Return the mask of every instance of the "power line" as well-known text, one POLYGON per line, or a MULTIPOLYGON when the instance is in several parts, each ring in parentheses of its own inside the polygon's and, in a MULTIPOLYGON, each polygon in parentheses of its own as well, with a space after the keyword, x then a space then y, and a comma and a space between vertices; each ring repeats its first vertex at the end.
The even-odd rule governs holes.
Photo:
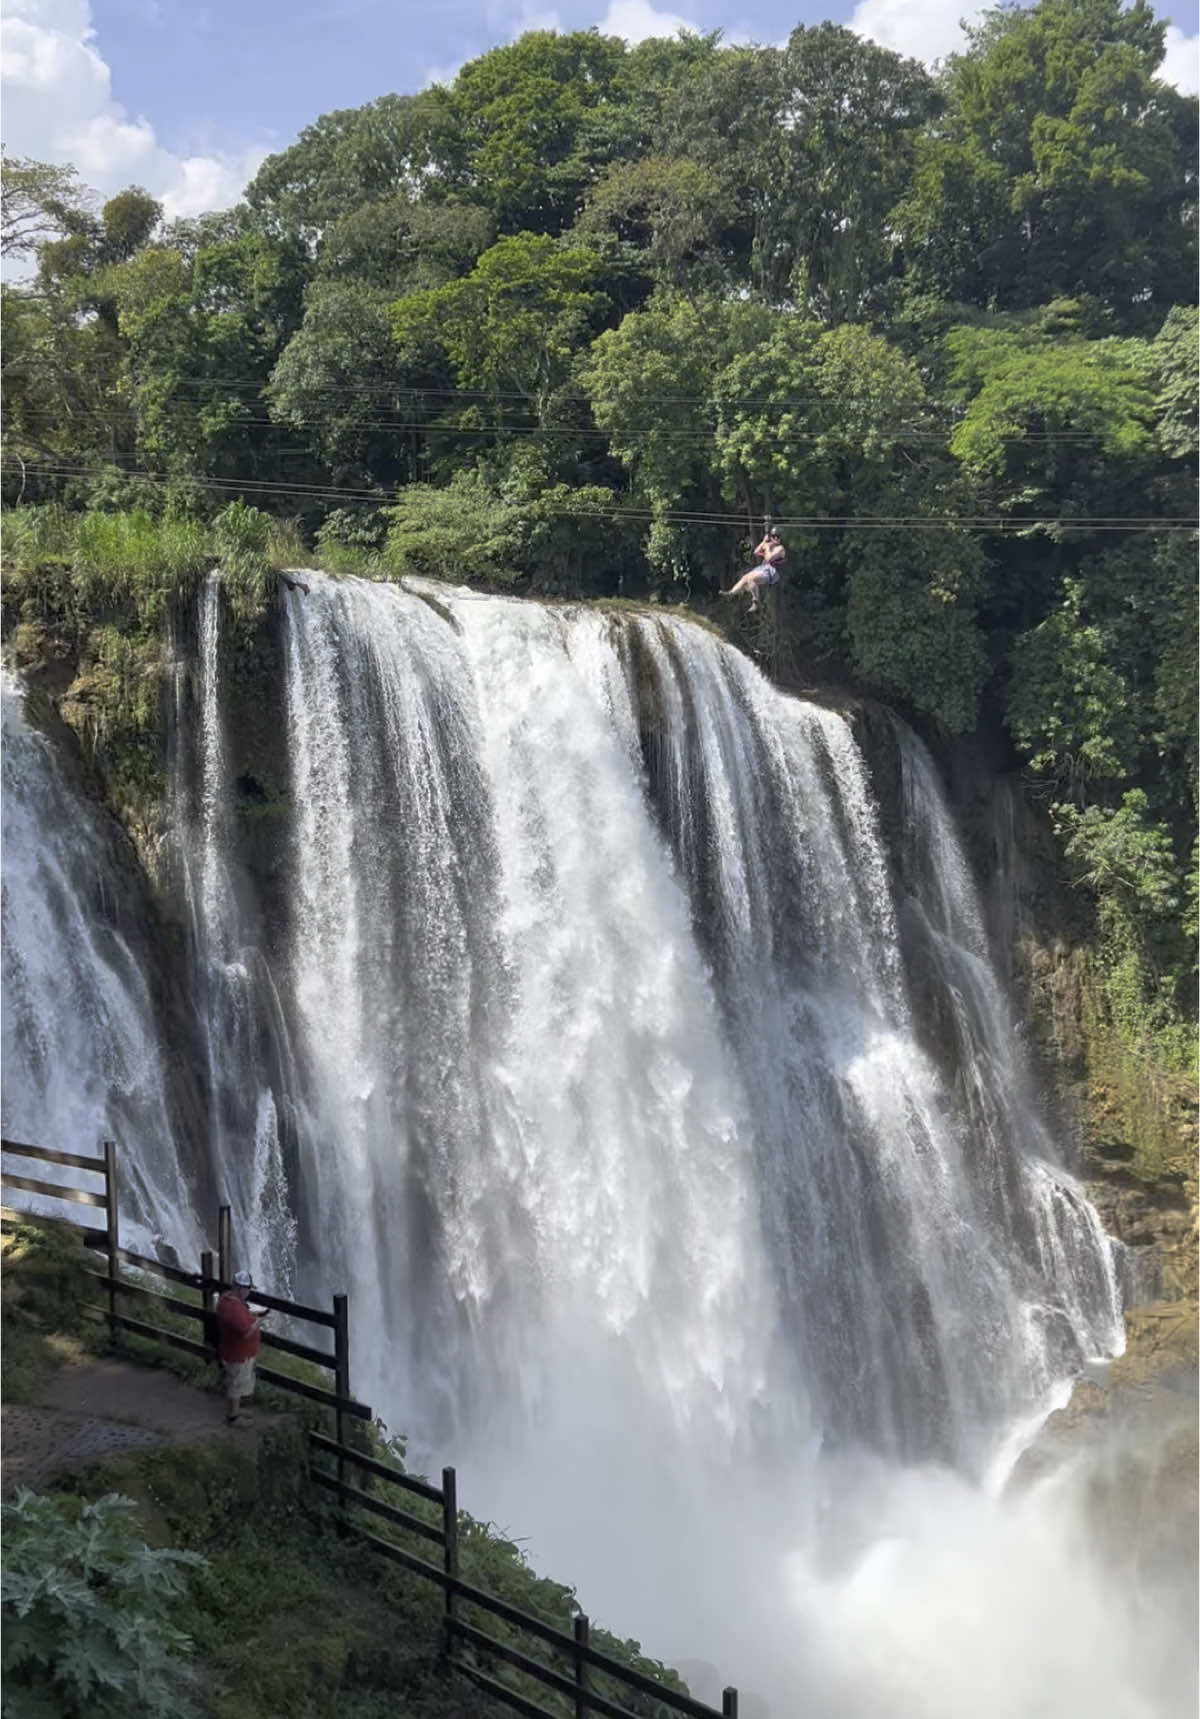
MULTIPOLYGON (((1003 514, 871 515, 777 516, 773 524, 793 530, 946 530, 958 528, 1003 532, 1037 528, 1082 529, 1098 532, 1156 533, 1197 530, 1197 520, 1178 516, 1015 516, 1003 514)), ((362 500, 379 505, 395 505, 398 496, 380 491, 250 478, 226 479, 187 476, 170 472, 128 469, 123 474, 132 480, 189 485, 239 494, 248 490, 342 501, 362 500)), ((683 524, 745 527, 745 514, 676 508, 662 511, 619 501, 602 508, 540 503, 549 517, 616 519, 633 523, 662 519, 683 524)), ((95 467, 42 461, 24 461, 25 471, 50 476, 90 476, 95 467)), ((11 456, 2 456, 8 470, 19 469, 11 456)))
MULTIPOLYGON (((537 402, 541 396, 525 390, 478 390, 379 383, 323 383, 304 392, 312 398, 370 398, 381 396, 395 399, 436 400, 482 405, 500 401, 537 402)), ((797 395, 778 400, 764 395, 728 396, 715 403, 711 395, 649 394, 640 397, 646 405, 691 407, 702 406, 714 410, 744 407, 764 413, 818 406, 837 413, 852 405, 878 410, 888 407, 879 397, 848 394, 832 399, 827 395, 797 395)), ((248 390, 260 398, 271 384, 268 377, 183 377, 172 384, 176 392, 248 390)), ((1097 431, 1066 430, 1014 431, 1013 436, 1025 441, 1088 442, 1104 440, 1097 431)), ((555 393, 555 403, 595 406, 594 398, 584 393, 555 393)), ((940 430, 911 428, 908 434, 943 441, 946 433, 940 430)), ((652 426, 658 433, 706 435, 707 430, 689 431, 652 426)), ((952 418, 951 433, 961 420, 960 413, 952 418)), ((243 420, 243 422, 277 423, 275 419, 243 420)), ((539 429, 539 433, 553 433, 553 427, 539 429)))
MULTIPOLYGON (((586 426, 522 424, 465 425, 394 416, 387 418, 350 420, 350 427, 359 433, 475 437, 541 436, 600 440, 611 446, 636 437, 709 443, 722 426, 672 426, 655 423, 626 425, 619 432, 586 426)), ((328 420, 323 416, 279 419, 262 416, 241 416, 216 428, 227 433, 247 428, 274 429, 282 434, 326 427, 328 420)), ((1092 432, 1013 432, 1002 439, 1021 442, 1085 445, 1104 439, 1092 432)), ((116 422, 137 426, 142 417, 134 406, 119 406, 111 412, 76 412, 69 417, 72 424, 95 423, 109 426, 116 422)), ((929 444, 938 448, 948 448, 948 437, 937 431, 910 430, 898 425, 888 433, 894 446, 929 444)), ((830 431, 775 430, 769 439, 780 446, 826 441, 830 431)), ((25 423, 61 423, 61 414, 37 410, 23 414, 25 423)), ((162 409, 176 422, 182 414, 168 403, 162 409)), ((200 407, 188 405, 193 425, 200 422, 200 407)))

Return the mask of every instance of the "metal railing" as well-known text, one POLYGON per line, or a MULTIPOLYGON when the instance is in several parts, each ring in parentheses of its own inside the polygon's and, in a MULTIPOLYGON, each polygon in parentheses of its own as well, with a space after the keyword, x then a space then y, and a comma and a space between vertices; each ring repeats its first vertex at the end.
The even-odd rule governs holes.
MULTIPOLYGON (((199 1271, 188 1271, 119 1245, 119 1198, 116 1143, 104 1141, 101 1156, 92 1158, 5 1139, 0 1141, 2 1153, 84 1170, 103 1179, 103 1193, 87 1191, 14 1173, 5 1165, 0 1168, 0 1183, 70 1204, 85 1204, 103 1209, 107 1221, 103 1230, 56 1215, 48 1221, 74 1231, 89 1249, 105 1252, 108 1270, 97 1278, 107 1292, 107 1308, 86 1304, 88 1311, 105 1317, 114 1333, 119 1329, 145 1339, 156 1340, 205 1360, 213 1358, 214 1344, 210 1336, 214 1299, 233 1284, 232 1215, 228 1205, 218 1208, 218 1253, 202 1252, 199 1271), (197 1339, 118 1311, 118 1296, 140 1297, 200 1325, 197 1339), (187 1301, 121 1276, 121 1264, 197 1292, 199 1301, 187 1301)), ((334 1294, 329 1311, 255 1289, 251 1299, 297 1322, 333 1332, 333 1352, 273 1332, 261 1331, 262 1346, 332 1372, 334 1389, 329 1390, 260 1363, 256 1375, 271 1386, 330 1408, 336 1417, 339 1439, 344 1439, 346 1418, 371 1420, 372 1410, 352 1398, 349 1387, 348 1297, 334 1294)), ((25 1219, 42 1214, 21 1213, 25 1219)))
MULTIPOLYGON (((338 1528, 351 1531, 376 1554, 441 1587, 444 1597, 444 1652, 451 1666, 488 1694, 531 1719, 563 1719, 563 1709, 553 1711, 502 1681, 495 1660, 564 1699, 575 1719, 597 1712, 611 1719, 639 1719, 635 1711, 595 1686, 597 1677, 691 1719, 738 1719, 738 1691, 726 1687, 719 1711, 591 1646, 589 1617, 576 1614, 571 1634, 465 1581, 459 1573, 459 1517, 455 1468, 443 1468, 441 1488, 347 1444, 347 1420, 373 1421, 372 1409, 350 1396, 347 1296, 334 1294, 330 1312, 255 1289, 251 1299, 296 1321, 333 1331, 333 1352, 264 1330, 262 1345, 333 1373, 333 1391, 259 1364, 256 1374, 265 1382, 328 1408, 334 1415, 335 1436, 308 1430, 308 1473, 313 1485, 339 1500, 338 1528), (476 1608, 535 1642, 566 1665, 561 1670, 461 1617, 460 1605, 476 1608), (349 1480, 354 1467, 370 1482, 382 1482, 435 1507, 435 1521, 398 1506, 349 1480), (358 1511, 440 1548, 437 1563, 365 1528, 358 1511), (321 1457, 332 1459, 333 1471, 321 1465, 321 1457)), ((232 1284, 232 1215, 228 1205, 218 1208, 218 1253, 202 1252, 199 1271, 191 1272, 119 1246, 116 1144, 104 1141, 101 1157, 88 1157, 0 1139, 0 1152, 85 1171, 104 1180, 101 1194, 0 1170, 0 1183, 71 1204, 92 1206, 105 1211, 105 1228, 33 1212, 4 1210, 4 1222, 39 1222, 66 1229, 88 1248, 106 1254, 106 1271, 95 1275, 107 1291, 107 1307, 81 1304, 90 1313, 108 1321, 112 1333, 123 1330, 206 1359, 215 1359, 214 1345, 203 1336, 213 1317, 212 1298, 232 1284), (202 1324, 201 1341, 118 1311, 117 1296, 139 1296, 202 1324), (199 1293, 199 1302, 189 1301, 121 1276, 121 1264, 199 1293)))

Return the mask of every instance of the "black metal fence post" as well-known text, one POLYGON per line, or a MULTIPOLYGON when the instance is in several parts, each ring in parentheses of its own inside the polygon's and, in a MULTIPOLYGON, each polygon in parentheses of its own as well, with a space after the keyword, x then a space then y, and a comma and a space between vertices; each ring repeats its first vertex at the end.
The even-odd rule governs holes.
POLYGON ((585 1719, 588 1712, 587 1704, 583 1697, 586 1688, 587 1672, 587 1665, 583 1650, 587 1649, 589 1642, 589 1620, 586 1614, 579 1614, 574 1619, 574 1637, 576 1648, 574 1667, 574 1674, 578 1692, 575 1705, 576 1719, 585 1719))
POLYGON ((117 1290, 115 1286, 120 1270, 119 1245, 119 1208, 115 1141, 105 1140, 103 1144, 106 1217, 107 1274, 110 1280, 108 1292, 110 1339, 116 1341, 117 1290))
MULTIPOLYGON (((345 1443, 346 1419, 341 1401, 350 1397, 349 1343, 348 1322, 348 1297, 344 1294, 334 1294, 333 1299, 334 1331, 335 1391, 339 1400, 335 1413, 335 1436, 339 1447, 345 1443)), ((337 1462, 337 1474, 339 1485, 345 1485, 347 1477, 345 1460, 339 1451, 337 1462)), ((341 1509, 345 1513, 348 1509, 345 1498, 340 1496, 341 1509)))
POLYGON ((738 1719, 738 1690, 731 1686, 724 1688, 722 1696, 722 1713, 723 1719, 738 1719))
MULTIPOLYGON (((208 1317, 212 1311, 214 1302, 211 1284, 213 1277, 213 1254, 211 1250, 201 1251, 199 1268, 201 1279, 201 1306, 205 1316, 201 1329, 202 1341, 209 1347, 212 1323, 208 1317)), ((215 1359, 215 1344, 212 1352, 215 1359)))
MULTIPOLYGON (((459 1569, 458 1550, 458 1515, 455 1467, 445 1467, 442 1472, 443 1516, 443 1560, 444 1572, 448 1577, 457 1578, 459 1569)), ((445 1593, 446 1651, 448 1660, 454 1661, 454 1632, 452 1626, 456 1610, 456 1596, 448 1584, 445 1593)))
POLYGON ((220 1205, 218 1212, 218 1271, 219 1285, 222 1290, 229 1288, 232 1282, 232 1232, 231 1209, 230 1205, 220 1205))

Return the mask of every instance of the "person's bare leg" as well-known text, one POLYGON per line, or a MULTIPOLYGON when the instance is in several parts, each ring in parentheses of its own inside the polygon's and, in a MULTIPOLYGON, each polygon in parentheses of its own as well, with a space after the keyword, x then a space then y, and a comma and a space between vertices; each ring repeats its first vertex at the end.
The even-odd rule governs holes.
POLYGON ((752 569, 741 576, 729 590, 719 593, 724 597, 734 597, 750 586, 755 579, 755 570, 752 569))

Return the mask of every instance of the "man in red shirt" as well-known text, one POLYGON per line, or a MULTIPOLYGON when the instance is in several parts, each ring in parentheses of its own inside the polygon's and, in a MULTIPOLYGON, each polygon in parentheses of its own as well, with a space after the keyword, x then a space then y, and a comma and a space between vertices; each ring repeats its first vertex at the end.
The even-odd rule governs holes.
POLYGON ((216 1307, 218 1357, 223 1369, 227 1404, 226 1422, 231 1425, 238 1420, 240 1399, 253 1396, 255 1363, 260 1346, 260 1328, 267 1311, 253 1315, 247 1304, 253 1284, 249 1272, 239 1271, 234 1274, 232 1287, 221 1295, 216 1307))

